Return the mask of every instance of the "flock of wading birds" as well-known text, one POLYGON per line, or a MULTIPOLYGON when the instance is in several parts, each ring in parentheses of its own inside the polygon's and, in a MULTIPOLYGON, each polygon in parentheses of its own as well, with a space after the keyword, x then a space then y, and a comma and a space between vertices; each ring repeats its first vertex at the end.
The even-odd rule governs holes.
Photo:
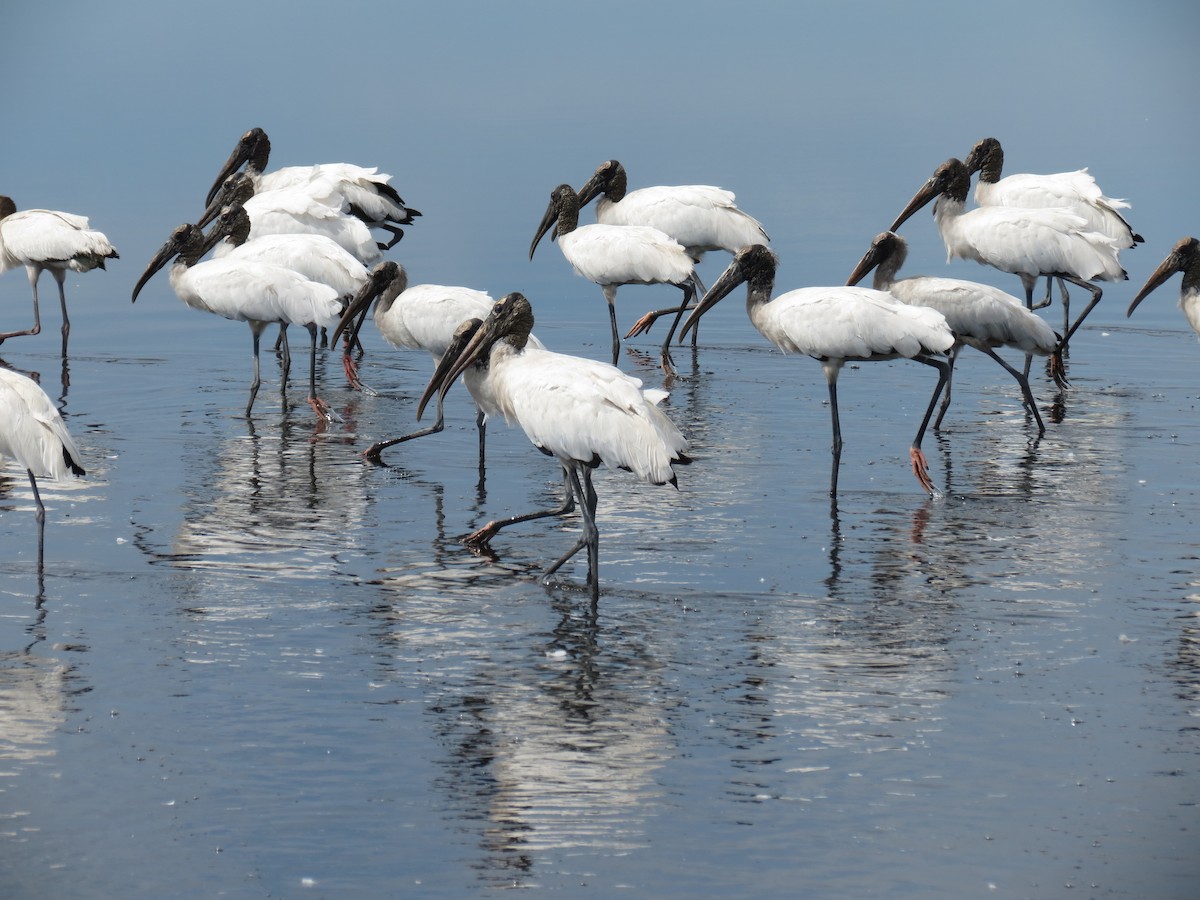
MULTIPOLYGON (((298 324, 310 333, 309 402, 318 415, 334 421, 336 414, 316 393, 317 344, 342 342, 344 370, 352 387, 363 391, 354 357, 360 329, 373 302, 376 326, 391 345, 428 351, 438 363, 418 406, 417 419, 436 396, 436 424, 372 446, 365 455, 376 461, 387 446, 441 430, 443 397, 460 374, 478 406, 481 454, 485 419, 496 414, 519 424, 538 449, 559 459, 567 488, 562 506, 490 522, 465 540, 480 548, 506 525, 580 510, 583 526, 577 542, 544 572, 547 578, 581 550, 588 550, 588 586, 598 594, 598 535, 592 470, 601 463, 626 469, 649 484, 677 483, 673 465, 689 463, 687 440, 657 405, 668 395, 616 369, 620 340, 613 300, 620 284, 671 284, 683 292, 678 305, 644 314, 625 336, 644 334, 660 316, 674 315, 661 351, 662 368, 673 375, 670 345, 682 319, 681 342, 717 302, 745 282, 748 315, 759 332, 783 352, 808 355, 821 362, 828 385, 833 435, 830 495, 836 495, 841 446, 836 385, 844 362, 910 358, 939 370, 937 384, 910 449, 913 471, 924 489, 936 494, 920 445, 941 396, 936 428, 947 410, 954 361, 965 344, 990 356, 1014 377, 1040 432, 1045 430, 1027 379, 1032 354, 1049 357, 1048 372, 1064 388, 1061 352, 1102 294, 1095 282, 1126 279, 1118 254, 1141 240, 1121 214, 1130 205, 1104 196, 1087 170, 1048 175, 1002 175, 1003 149, 993 137, 978 142, 964 161, 951 159, 939 166, 887 230, 875 238, 844 286, 800 288, 772 297, 777 262, 762 224, 736 207, 734 194, 711 185, 663 186, 627 191, 627 173, 615 159, 604 162, 578 192, 565 184, 556 187, 530 247, 530 258, 548 231, 576 273, 601 286, 611 315, 613 365, 550 351, 532 334, 533 309, 520 292, 494 300, 481 290, 426 284, 409 286, 404 268, 382 257, 420 213, 406 205, 384 173, 344 163, 266 170, 271 147, 267 135, 258 127, 244 134, 214 181, 199 221, 177 227, 137 281, 132 298, 168 262, 171 286, 187 306, 250 324, 255 372, 245 413, 249 416, 259 385, 259 339, 269 324, 279 323, 284 379, 290 362, 285 329, 298 324), (940 277, 896 277, 908 250, 897 230, 911 215, 936 198, 934 216, 950 257, 968 258, 1021 277, 1025 302, 985 284, 940 277), (733 260, 711 288, 704 290, 694 266, 708 250, 727 250, 733 260), (1061 336, 1031 310, 1051 304, 1053 281, 1059 280, 1065 320, 1061 336), (1088 290, 1091 299, 1072 323, 1066 282, 1088 290), (1009 365, 994 350, 1002 346, 1025 353, 1024 371, 1009 365), (580 209, 595 198, 597 223, 579 225, 580 209), (971 176, 978 171, 974 208, 966 209, 971 176), (1046 295, 1035 303, 1034 288, 1044 276, 1046 295), (855 286, 874 270, 873 289, 855 286), (389 234, 387 243, 376 242, 373 230, 389 234)), ((118 256, 112 244, 82 216, 47 210, 17 211, 11 199, 0 196, 0 272, 24 264, 33 290, 34 324, 28 330, 0 333, 0 340, 40 332, 37 284, 44 269, 58 282, 64 356, 70 331, 63 285, 67 270, 86 272, 118 256)), ((39 576, 43 566, 45 512, 35 479, 84 474, 83 460, 51 399, 30 378, 0 367, 0 452, 26 468, 37 506, 39 576)), ((1200 334, 1200 243, 1184 237, 1133 298, 1127 314, 1176 272, 1184 272, 1180 306, 1200 334)))

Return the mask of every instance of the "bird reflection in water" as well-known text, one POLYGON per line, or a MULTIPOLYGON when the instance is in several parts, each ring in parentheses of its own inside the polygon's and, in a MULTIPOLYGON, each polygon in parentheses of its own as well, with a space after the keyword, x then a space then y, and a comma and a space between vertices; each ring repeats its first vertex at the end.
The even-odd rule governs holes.
POLYGON ((595 607, 580 607, 551 588, 547 590, 559 619, 548 636, 544 657, 530 665, 510 664, 491 656, 499 651, 480 644, 472 671, 429 706, 434 733, 446 749, 445 774, 436 781, 459 821, 477 828, 480 880, 496 888, 527 884, 564 853, 585 845, 595 853, 615 857, 648 846, 646 822, 662 793, 654 774, 674 752, 661 704, 645 700, 664 691, 656 675, 661 669, 641 637, 599 625, 595 607))

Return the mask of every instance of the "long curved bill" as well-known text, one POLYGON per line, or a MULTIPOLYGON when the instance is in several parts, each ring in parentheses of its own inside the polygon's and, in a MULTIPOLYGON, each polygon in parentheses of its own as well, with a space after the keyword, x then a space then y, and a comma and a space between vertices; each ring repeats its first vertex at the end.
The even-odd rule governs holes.
POLYGON ((181 239, 188 229, 194 226, 181 225, 173 231, 171 236, 155 255, 139 278, 132 292, 132 302, 136 302, 138 295, 147 282, 160 270, 164 267, 178 254, 181 244, 181 239))
POLYGON ((1176 272, 1181 271, 1182 267, 1178 245, 1171 252, 1154 271, 1148 278, 1146 282, 1131 301, 1126 314, 1128 318, 1141 302, 1151 293, 1172 277, 1176 272))
MULTIPOLYGON (((558 210, 557 203, 552 199, 545 212, 530 247, 529 253, 529 257, 532 261, 536 247, 544 235, 556 224, 558 216, 558 210)), ((552 242, 556 237, 557 231, 551 237, 552 242)))
POLYGON ((726 296, 746 279, 736 258, 712 285, 686 319, 680 332, 679 342, 682 343, 689 330, 697 326, 699 319, 720 300, 726 296))
POLYGON ((342 333, 346 332, 351 346, 355 343, 372 303, 391 283, 398 273, 400 267, 393 261, 385 261, 376 265, 365 282, 347 305, 330 339, 331 345, 335 345, 342 333))
POLYGON ((434 394, 438 395, 439 415, 445 396, 455 381, 491 344, 491 329, 486 327, 484 319, 472 318, 461 323, 456 330, 450 345, 442 356, 419 402, 416 419, 420 421, 425 408, 434 394))
POLYGON ((855 286, 875 268, 880 263, 880 252, 875 242, 873 242, 853 270, 846 282, 846 286, 855 286))
POLYGON ((241 166, 249 160, 251 148, 248 142, 249 133, 241 138, 215 178, 205 200, 206 205, 211 206, 226 179, 241 168, 241 166))
POLYGON ((902 224, 916 212, 926 205, 940 193, 940 187, 936 177, 931 177, 917 192, 889 228, 889 231, 896 232, 902 224))
POLYGON ((601 171, 597 170, 587 182, 577 191, 580 209, 585 206, 605 190, 606 180, 601 171))

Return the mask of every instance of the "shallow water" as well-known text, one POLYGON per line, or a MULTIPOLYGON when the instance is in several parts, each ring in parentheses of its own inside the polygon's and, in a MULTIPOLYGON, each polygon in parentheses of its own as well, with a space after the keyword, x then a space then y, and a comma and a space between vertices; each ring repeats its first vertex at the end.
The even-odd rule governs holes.
MULTIPOLYGON (((976 353, 960 360, 948 421, 924 442, 942 498, 926 498, 908 470, 907 447, 934 381, 928 368, 903 362, 848 366, 839 384, 845 445, 837 506, 829 502, 829 413, 819 365, 771 351, 731 300, 707 316, 698 353, 676 352, 681 373, 665 406, 692 440, 695 464, 680 470, 680 491, 635 484, 625 473, 599 471, 602 596, 594 609, 582 589, 583 561, 547 587, 538 573, 573 541, 577 519, 514 526, 494 539, 494 558, 468 552, 459 538, 491 518, 556 504, 562 484, 555 465, 500 422, 488 429, 486 477, 479 474, 473 410, 461 387, 447 400, 447 433, 393 448, 380 468, 357 456, 368 443, 407 428, 432 364, 423 355, 391 351, 368 326, 362 377, 380 396, 352 395, 334 358, 322 359, 324 394, 345 422, 319 427, 303 398, 304 354, 297 353, 285 405, 270 355, 252 420, 241 417, 250 371, 246 328, 177 309, 161 284, 153 316, 92 284, 95 306, 73 305, 75 330, 65 370, 53 332, 2 347, 8 365, 39 373, 87 456, 88 478, 44 487, 48 510, 45 588, 39 593, 31 495, 22 473, 8 467, 0 480, 0 868, 8 896, 469 896, 515 887, 640 896, 1192 896, 1197 879, 1198 549, 1196 341, 1175 311, 1132 328, 1101 306, 1074 340, 1066 394, 1034 370, 1048 430, 1039 441, 1008 375, 976 353)), ((578 323, 532 295, 541 337, 558 350, 604 356, 607 331, 598 290, 578 323)), ((632 342, 621 365, 659 386, 654 337, 632 342)), ((638 313, 648 293, 632 291, 621 315, 638 313)))

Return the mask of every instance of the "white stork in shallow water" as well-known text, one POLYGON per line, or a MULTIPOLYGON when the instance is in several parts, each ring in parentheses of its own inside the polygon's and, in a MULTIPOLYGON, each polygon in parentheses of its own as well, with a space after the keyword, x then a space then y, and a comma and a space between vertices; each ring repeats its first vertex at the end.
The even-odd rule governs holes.
POLYGON ((822 363, 828 386, 833 432, 830 496, 836 496, 842 442, 836 388, 839 372, 846 361, 874 361, 909 358, 938 369, 939 382, 909 450, 913 471, 923 488, 933 494, 939 493, 930 479, 921 443, 939 394, 949 377, 949 363, 936 355, 948 353, 956 341, 943 315, 933 309, 905 305, 882 291, 851 286, 799 288, 772 298, 777 262, 775 255, 764 245, 753 245, 738 252, 726 270, 711 287, 684 323, 681 339, 709 309, 741 283, 747 283, 747 312, 756 329, 782 352, 806 354, 822 363))
MULTIPOLYGON (((379 173, 376 167, 367 168, 345 163, 334 163, 285 167, 266 173, 271 147, 269 139, 264 130, 257 127, 246 132, 240 139, 218 174, 206 199, 206 204, 212 203, 225 179, 240 169, 251 178, 258 192, 286 189, 310 190, 317 182, 329 182, 338 197, 345 201, 346 210, 372 227, 388 231, 393 237, 380 249, 389 249, 404 235, 398 226, 410 224, 420 212, 407 206, 390 182, 391 175, 379 173)), ((316 189, 323 193, 326 187, 316 189)))
MULTIPOLYGON (((1086 168, 1075 171, 1050 174, 1015 174, 1002 177, 1004 152, 997 138, 988 137, 977 142, 964 160, 969 175, 980 173, 973 196, 979 206, 1001 206, 1031 208, 1066 208, 1087 220, 1088 230, 1100 232, 1115 241, 1118 249, 1130 248, 1143 241, 1142 236, 1134 232, 1120 211, 1131 208, 1125 200, 1106 197, 1086 168)), ((1064 330, 1069 327, 1069 299, 1065 286, 1060 279, 1064 309, 1064 330)), ((1050 304, 1050 284, 1053 279, 1047 278, 1047 298, 1035 308, 1050 304)))
POLYGON ((13 200, 7 196, 0 196, 0 272, 22 265, 26 268, 33 295, 34 325, 29 329, 0 333, 0 343, 9 337, 38 334, 41 330, 38 297, 38 281, 42 272, 48 269, 57 283, 62 315, 62 354, 66 356, 70 327, 65 296, 64 282, 68 270, 86 272, 96 268, 105 269, 105 260, 118 258, 118 253, 103 233, 91 229, 87 218, 66 212, 38 209, 18 211, 13 200))
MULTIPOLYGON (((467 319, 486 319, 495 301, 485 292, 465 287, 430 284, 409 285, 406 269, 394 262, 386 261, 377 265, 370 274, 368 282, 349 303, 333 335, 335 342, 344 332, 353 344, 373 301, 375 305, 373 316, 377 329, 389 344, 398 349, 422 350, 430 354, 437 364, 453 345, 458 326, 467 319)), ((484 460, 486 419, 498 412, 485 384, 478 380, 479 370, 469 366, 463 376, 473 397, 477 398, 477 422, 481 468, 484 460)), ((367 459, 379 462, 383 450, 394 445, 444 430, 444 420, 439 406, 437 420, 433 425, 405 435, 375 443, 364 454, 367 459)), ((542 349, 542 343, 531 333, 528 346, 542 349)))
POLYGON ((1183 272, 1179 304, 1193 330, 1200 336, 1200 242, 1194 237, 1185 237, 1180 239, 1134 297, 1127 311, 1128 318, 1146 296, 1167 281, 1177 272, 1183 272))
MULTIPOLYGON (((326 234, 266 234, 250 240, 252 225, 243 205, 236 203, 222 209, 212 226, 210 241, 216 241, 212 252, 213 258, 226 258, 280 265, 297 272, 312 281, 329 285, 347 302, 367 282, 368 270, 356 257, 326 234)), ((343 362, 350 385, 361 390, 354 361, 347 346, 343 355, 343 362)), ((290 354, 286 340, 286 323, 281 323, 277 351, 282 348, 284 370, 290 367, 290 354)), ((321 347, 325 346, 325 334, 322 328, 321 347)))
POLYGON ((418 409, 418 419, 433 395, 443 396, 455 379, 478 361, 485 363, 479 380, 507 421, 518 424, 537 449, 558 459, 565 473, 568 493, 563 507, 490 522, 467 539, 469 546, 484 546, 502 528, 515 522, 567 513, 578 501, 584 530, 575 545, 544 572, 547 578, 584 547, 588 553, 588 583, 594 601, 598 596, 599 533, 595 521, 597 498, 592 482, 592 470, 601 464, 626 469, 645 483, 677 485, 674 465, 688 463, 686 438, 656 405, 668 395, 663 390, 641 390, 641 382, 609 364, 529 346, 533 315, 529 301, 519 293, 510 293, 494 304, 485 320, 469 320, 460 327, 465 346, 456 357, 446 354, 426 389, 418 409))
MULTIPOLYGON (((383 258, 382 251, 371 236, 369 228, 358 218, 349 214, 344 204, 332 190, 302 190, 291 188, 256 191, 253 180, 246 173, 238 172, 227 177, 213 200, 198 220, 197 225, 202 228, 216 219, 222 208, 242 205, 250 217, 251 229, 247 239, 253 240, 271 234, 321 234, 333 240, 365 266, 373 265, 383 258)), ((329 181, 320 181, 319 185, 329 188, 329 181)))
POLYGON ((59 481, 70 473, 79 476, 86 474, 82 464, 82 456, 68 431, 58 410, 40 386, 30 378, 0 366, 0 458, 9 457, 26 469, 37 509, 38 541, 38 571, 40 577, 44 564, 44 543, 45 509, 37 485, 37 477, 49 477, 59 481))
POLYGON ((1034 417, 1041 434, 1045 428, 1026 376, 1003 360, 994 350, 998 347, 1013 347, 1025 353, 1051 357, 1051 373, 1060 387, 1065 387, 1059 350, 1058 336, 1045 321, 1024 307, 1020 300, 992 286, 964 280, 930 276, 896 277, 907 256, 907 242, 890 231, 876 236, 846 282, 854 286, 874 269, 873 289, 889 292, 897 300, 910 305, 932 308, 943 314, 957 341, 948 353, 951 375, 947 380, 940 409, 933 428, 939 428, 950 403, 954 363, 963 345, 972 346, 992 358, 1017 381, 1026 405, 1034 417))
POLYGON ((766 244, 770 240, 761 223, 738 208, 734 194, 722 188, 706 185, 653 186, 628 192, 626 170, 618 160, 608 160, 600 165, 578 192, 581 209, 597 196, 596 219, 598 223, 616 225, 642 225, 656 228, 683 245, 689 256, 698 263, 709 250, 723 250, 731 254, 749 244, 766 244))
POLYGON ((1063 349, 1100 298, 1103 291, 1091 281, 1120 281, 1128 278, 1118 259, 1118 245, 1106 235, 1089 229, 1086 219, 1064 208, 1023 208, 991 206, 964 209, 970 184, 965 163, 953 157, 938 167, 928 181, 919 189, 888 230, 896 233, 901 224, 936 197, 934 216, 950 260, 962 257, 1019 276, 1025 291, 1026 308, 1033 308, 1032 292, 1040 276, 1055 276, 1084 288, 1092 294, 1090 302, 1061 339, 1063 349))
POLYGON ((683 291, 684 297, 681 306, 672 310, 678 315, 661 349, 661 363, 665 372, 673 375, 674 369, 669 346, 680 317, 698 291, 699 284, 694 271, 694 262, 680 243, 658 229, 647 226, 624 226, 600 224, 579 225, 579 197, 569 185, 561 184, 552 191, 550 201, 530 247, 530 260, 542 237, 553 228, 552 239, 557 239, 560 249, 577 274, 601 286, 608 306, 612 335, 612 363, 616 366, 619 356, 620 341, 614 304, 618 286, 633 284, 671 284, 683 291))
POLYGON ((295 271, 282 266, 227 257, 200 262, 219 237, 215 234, 206 237, 197 225, 185 224, 177 227, 149 264, 133 289, 132 298, 135 303, 140 291, 154 274, 173 260, 170 271, 170 282, 177 296, 191 308, 216 314, 228 319, 247 322, 252 333, 254 374, 245 414, 249 417, 260 383, 259 347, 261 334, 272 323, 301 325, 309 331, 311 341, 308 403, 321 418, 332 420, 338 418, 316 392, 316 347, 318 329, 335 325, 343 305, 337 291, 327 285, 311 281, 295 271))

